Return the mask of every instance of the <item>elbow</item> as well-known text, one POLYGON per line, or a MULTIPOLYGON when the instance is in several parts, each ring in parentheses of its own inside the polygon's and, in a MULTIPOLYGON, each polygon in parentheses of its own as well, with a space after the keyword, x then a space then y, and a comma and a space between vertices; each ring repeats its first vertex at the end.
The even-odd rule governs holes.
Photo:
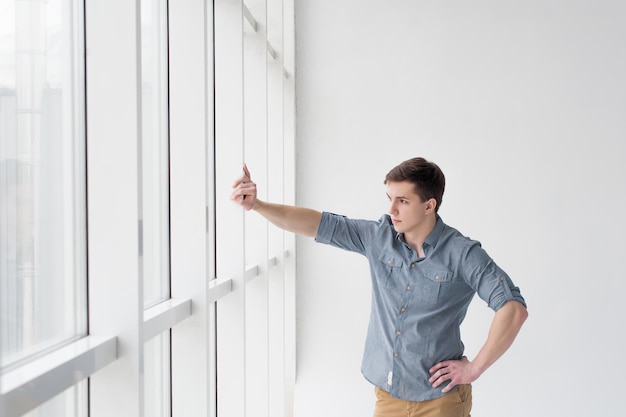
POLYGON ((528 317, 528 312, 525 306, 521 302, 514 300, 508 300, 502 307, 498 312, 503 316, 501 317, 506 317, 510 327, 515 328, 519 330, 524 323, 528 317))
POLYGON ((514 321, 518 328, 522 328, 521 327, 527 319, 528 317, 528 311, 526 307, 521 303, 517 301, 512 301, 508 304, 512 304, 514 309, 514 321))
POLYGON ((318 233, 318 231, 319 223, 318 223, 311 225, 309 228, 308 233, 307 235, 312 238, 316 238, 318 233))
POLYGON ((518 325, 520 329, 526 320, 527 320, 528 316, 528 312, 526 308, 524 306, 521 310, 521 311, 518 318, 517 325, 518 325))

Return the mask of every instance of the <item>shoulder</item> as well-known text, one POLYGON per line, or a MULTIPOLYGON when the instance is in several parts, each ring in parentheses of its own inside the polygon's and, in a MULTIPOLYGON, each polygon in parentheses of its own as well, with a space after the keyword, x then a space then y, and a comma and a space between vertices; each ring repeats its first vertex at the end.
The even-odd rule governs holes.
POLYGON ((468 254, 474 255, 475 254, 480 254, 483 258, 486 254, 482 247, 480 241, 469 237, 453 227, 449 226, 442 222, 442 229, 438 240, 437 245, 440 250, 444 250, 459 257, 459 260, 468 256, 468 254))
POLYGON ((322 212, 322 221, 326 222, 343 223, 350 223, 358 226, 370 228, 378 228, 382 229, 389 228, 393 229, 393 224, 392 224, 390 216, 386 214, 382 216, 377 220, 354 218, 347 216, 326 211, 322 212))
POLYGON ((337 233, 342 234, 357 234, 366 236, 370 236, 378 235, 381 231, 390 230, 394 230, 389 216, 383 216, 377 220, 373 220, 352 218, 347 216, 325 211, 323 211, 318 232, 318 237, 336 235, 337 233))

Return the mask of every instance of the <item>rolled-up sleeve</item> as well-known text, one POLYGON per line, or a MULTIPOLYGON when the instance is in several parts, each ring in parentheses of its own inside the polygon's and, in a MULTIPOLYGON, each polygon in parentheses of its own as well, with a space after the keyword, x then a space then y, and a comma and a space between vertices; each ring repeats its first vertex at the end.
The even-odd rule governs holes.
POLYGON ((507 302, 511 300, 515 300, 526 306, 525 300, 522 296, 519 288, 515 286, 507 273, 494 262, 477 242, 469 247, 463 260, 465 267, 466 281, 488 305, 492 310, 497 311, 507 302))
POLYGON ((338 216, 327 212, 323 212, 322 216, 315 239, 318 243, 328 244, 330 243, 336 227, 338 222, 338 216))
POLYGON ((328 244, 349 251, 365 254, 367 244, 375 234, 380 225, 380 222, 358 219, 353 219, 340 215, 327 212, 323 212, 315 240, 320 243, 328 244))

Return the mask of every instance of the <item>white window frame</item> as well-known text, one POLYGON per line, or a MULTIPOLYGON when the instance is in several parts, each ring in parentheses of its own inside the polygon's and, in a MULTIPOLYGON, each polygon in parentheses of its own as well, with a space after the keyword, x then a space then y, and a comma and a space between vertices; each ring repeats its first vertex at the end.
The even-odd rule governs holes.
POLYGON ((171 299, 144 311, 139 222, 141 187, 139 174, 141 126, 141 56, 139 0, 110 1, 85 0, 86 25, 89 297, 89 336, 2 375, 0 382, 0 409, 5 417, 20 416, 82 380, 89 378, 90 417, 117 415, 143 416, 143 348, 145 341, 171 329, 172 359, 172 417, 194 416, 245 417, 247 404, 266 404, 260 415, 291 416, 295 376, 295 236, 278 230, 234 206, 228 199, 233 178, 239 175, 244 157, 255 158, 257 142, 245 137, 243 35, 245 18, 257 23, 252 44, 262 49, 268 66, 256 65, 256 81, 265 85, 265 102, 253 110, 256 126, 265 126, 266 145, 256 163, 260 168, 256 173, 268 186, 264 192, 269 200, 293 204, 295 197, 295 89, 293 0, 252 1, 244 18, 244 6, 241 0, 215 0, 216 29, 213 25, 213 7, 202 0, 169 1, 170 81, 171 299), (267 334, 260 336, 268 353, 266 363, 251 355, 252 341, 246 339, 246 290, 247 286, 258 286, 247 295, 261 294, 261 307, 267 309, 262 321, 267 334), (257 367, 268 382, 267 398, 243 397, 257 367), (246 266, 244 239, 256 239, 244 230, 265 230, 261 238, 264 249, 255 254, 251 264, 246 266))
MULTIPOLYGON (((231 277, 232 292, 217 303, 217 381, 219 394, 217 416, 244 416, 253 412, 255 416, 284 416, 292 414, 295 379, 295 236, 270 226, 255 213, 246 214, 234 208, 232 202, 224 198, 216 200, 217 229, 217 277, 231 277), (261 326, 262 332, 250 331, 261 326)), ((217 160, 216 173, 216 196, 228 196, 233 179, 241 175, 241 166, 244 160, 249 163, 254 180, 259 184, 259 196, 274 202, 294 204, 295 144, 295 110, 293 1, 248 1, 215 0, 215 51, 216 117, 215 135, 217 160)))

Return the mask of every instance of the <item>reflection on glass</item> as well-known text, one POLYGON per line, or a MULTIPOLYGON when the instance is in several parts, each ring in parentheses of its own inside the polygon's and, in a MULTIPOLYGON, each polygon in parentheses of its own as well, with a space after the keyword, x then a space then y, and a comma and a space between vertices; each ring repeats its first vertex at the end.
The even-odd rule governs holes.
POLYGON ((169 172, 168 135, 168 70, 167 12, 165 0, 141 0, 142 52, 142 187, 144 291, 144 305, 147 307, 169 298, 169 172))
MULTIPOLYGON (((77 0, 3 0, 0 4, 0 371, 4 371, 29 359, 86 334, 86 219, 84 104, 84 60, 82 3, 77 0)), ((67 410, 61 415, 69 417, 73 413, 67 410)))

